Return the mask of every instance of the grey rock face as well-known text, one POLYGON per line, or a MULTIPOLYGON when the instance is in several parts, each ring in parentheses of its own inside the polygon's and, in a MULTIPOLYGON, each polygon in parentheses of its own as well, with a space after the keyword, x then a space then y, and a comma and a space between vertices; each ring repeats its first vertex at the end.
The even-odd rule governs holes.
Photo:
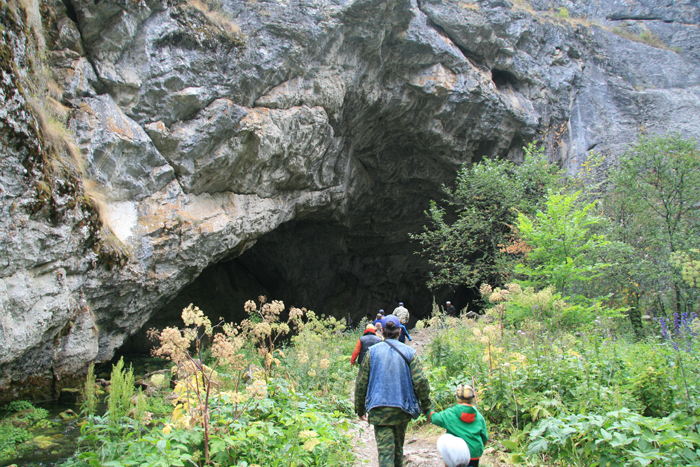
POLYGON ((0 369, 0 388, 20 387, 34 397, 42 393, 50 395, 54 377, 53 368, 60 374, 70 375, 85 369, 85 364, 95 358, 97 351, 97 336, 91 329, 92 317, 87 311, 79 289, 96 256, 90 248, 92 241, 92 213, 77 202, 75 195, 79 190, 77 178, 45 143, 34 110, 23 89, 22 82, 32 48, 25 32, 29 25, 18 12, 6 7, 4 11, 1 46, 3 59, 0 84, 0 232, 0 369), (75 328, 69 338, 63 329, 75 328), (27 384, 27 377, 38 377, 32 384, 27 384))
MULTIPOLYGON (((107 359, 152 317, 161 326, 177 316, 185 297, 207 301, 206 295, 224 290, 232 300, 219 297, 209 311, 234 318, 247 291, 237 286, 267 289, 274 299, 354 319, 403 300, 416 318, 430 311, 431 295, 423 285, 428 266, 408 240, 408 233, 420 230, 429 201, 440 197, 440 185, 452 183, 458 166, 486 157, 522 158, 522 146, 535 139, 572 174, 576 172, 591 150, 614 158, 642 133, 676 132, 698 138, 700 110, 700 9, 695 2, 627 1, 394 0, 222 1, 216 9, 197 2, 100 0, 71 0, 75 22, 56 1, 50 42, 52 70, 70 114, 69 125, 82 158, 85 183, 93 197, 100 198, 101 240, 94 231, 94 213, 70 201, 82 197, 82 187, 52 191, 62 214, 57 221, 48 208, 33 209, 42 194, 28 157, 42 150, 41 136, 19 84, 28 46, 21 28, 5 29, 4 43, 13 50, 14 70, 3 70, 0 145, 2 215, 0 227, 0 387, 10 390, 34 375, 57 379, 80 372, 90 361, 107 359), (103 250, 109 246, 127 261, 106 260, 103 250), (196 279, 206 269, 203 279, 222 286, 197 285, 196 279)), ((73 186, 66 177, 55 186, 73 186)))
POLYGON ((166 186, 174 177, 172 168, 158 151, 142 127, 126 116, 108 94, 82 99, 80 108, 77 109, 71 122, 71 129, 78 137, 77 142, 85 158, 88 177, 96 182, 107 192, 110 200, 116 202, 129 200, 138 201, 166 186))
POLYGON ((340 178, 323 167, 333 166, 333 160, 323 160, 333 140, 333 130, 323 107, 295 107, 283 110, 262 108, 247 109, 234 104, 226 99, 217 99, 193 119, 179 123, 167 130, 163 122, 156 122, 145 126, 161 152, 175 169, 184 191, 196 193, 226 191, 258 194, 267 197, 281 191, 320 190, 329 187, 340 178))

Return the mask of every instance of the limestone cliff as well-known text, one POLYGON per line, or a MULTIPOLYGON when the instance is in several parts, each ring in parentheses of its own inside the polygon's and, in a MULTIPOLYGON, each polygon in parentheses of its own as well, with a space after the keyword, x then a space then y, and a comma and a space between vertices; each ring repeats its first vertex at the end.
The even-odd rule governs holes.
POLYGON ((249 291, 260 289, 291 304, 341 316, 359 317, 402 299, 417 315, 429 311, 431 296, 424 286, 426 265, 406 236, 424 223, 423 211, 461 164, 487 157, 522 158, 522 145, 537 139, 572 174, 592 151, 615 157, 642 132, 678 131, 687 138, 700 136, 700 9, 695 1, 623 0, 478 0, 188 0, 26 0, 1 7, 2 65, 0 132, 0 386, 8 396, 39 381, 57 388, 92 361, 107 359, 151 318, 164 320, 188 299, 212 300, 215 315, 235 316, 249 291), (65 145, 51 143, 49 124, 32 102, 53 102, 26 85, 41 79, 36 59, 42 59, 56 85, 45 87, 64 111, 65 145))

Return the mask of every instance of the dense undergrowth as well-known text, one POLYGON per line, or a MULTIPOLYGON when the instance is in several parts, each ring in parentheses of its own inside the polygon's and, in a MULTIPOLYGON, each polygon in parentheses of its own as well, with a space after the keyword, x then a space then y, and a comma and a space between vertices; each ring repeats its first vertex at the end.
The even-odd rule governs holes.
POLYGON ((292 308, 286 314, 282 302, 265 303, 263 297, 259 307, 250 301, 246 306, 251 318, 236 326, 221 322, 214 326, 199 308, 191 306, 182 311, 185 328, 169 328, 153 334, 158 344, 153 354, 168 359, 173 363, 171 371, 157 371, 139 384, 147 390, 135 390, 133 373, 120 362, 114 366, 110 381, 107 411, 101 415, 94 414, 94 377, 88 377, 85 398, 85 418, 76 455, 64 464, 70 466, 122 466, 141 465, 164 466, 204 465, 237 466, 343 466, 353 464, 350 427, 351 407, 348 391, 354 372, 348 361, 355 338, 346 333, 344 323, 333 318, 317 317, 313 312, 292 308), (277 340, 295 328, 296 333, 286 345, 277 347, 277 340), (282 314, 290 316, 287 321, 279 320, 282 314))
MULTIPOLYGON (((454 404, 454 387, 463 382, 477 387, 479 409, 486 418, 501 465, 593 466, 700 465, 700 421, 699 344, 700 320, 689 314, 669 323, 649 323, 647 337, 638 341, 624 318, 603 318, 569 330, 548 328, 532 318, 523 318, 522 303, 532 303, 534 291, 511 286, 504 312, 492 308, 482 320, 446 318, 436 306, 433 318, 417 325, 430 327, 431 340, 423 355, 435 408, 440 410, 454 404)), ((108 411, 95 415, 94 376, 88 380, 78 452, 64 464, 71 466, 180 466, 191 465, 244 466, 353 466, 352 408, 349 391, 357 373, 348 360, 358 333, 346 330, 343 322, 305 312, 299 331, 265 363, 270 347, 262 347, 254 337, 238 349, 239 362, 221 362, 213 349, 203 349, 206 374, 180 374, 175 363, 172 370, 157 371, 135 385, 132 372, 120 363, 114 366, 109 384, 108 411), (200 404, 195 392, 206 393, 208 376, 212 381, 209 404, 200 404), (195 384, 187 389, 187 377, 195 384)), ((3 429, 2 458, 7 459, 21 454, 32 434, 5 423, 3 429)), ((41 409, 14 405, 18 417, 42 420, 41 409)), ((546 306, 539 294, 537 306, 546 306)), ((198 359, 195 345, 190 354, 198 359)))
POLYGON ((685 466, 700 465, 700 437, 697 432, 700 421, 700 360, 698 356, 700 321, 691 314, 692 322, 680 316, 665 339, 659 326, 644 339, 636 342, 633 334, 624 335, 625 323, 618 319, 598 320, 571 332, 545 329, 538 321, 525 321, 518 327, 499 325, 494 311, 491 324, 478 324, 471 320, 448 319, 430 346, 428 358, 434 400, 439 409, 454 404, 454 387, 460 383, 476 384, 479 406, 508 456, 509 463, 536 465, 616 466, 670 465, 685 466))

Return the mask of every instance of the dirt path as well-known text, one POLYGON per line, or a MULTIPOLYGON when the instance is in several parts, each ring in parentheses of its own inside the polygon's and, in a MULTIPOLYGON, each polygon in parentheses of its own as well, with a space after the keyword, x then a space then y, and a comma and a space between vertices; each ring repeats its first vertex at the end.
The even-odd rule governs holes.
MULTIPOLYGON (((444 467, 441 457, 436 447, 436 443, 439 436, 444 433, 444 429, 431 425, 427 425, 414 429, 409 428, 404 447, 404 467, 444 467)), ((378 467, 377 453, 373 427, 366 422, 357 420, 357 430, 353 448, 357 458, 355 466, 378 467)), ((406 342, 420 354, 427 352, 427 347, 435 336, 436 330, 428 328, 411 333, 412 342, 406 342)), ((499 462, 500 455, 491 448, 487 448, 479 466, 488 467, 506 467, 510 464, 499 462)))
MULTIPOLYGON (((436 448, 437 434, 429 437, 422 436, 420 432, 407 432, 406 442, 404 446, 404 467, 445 467, 436 448)), ((376 467, 378 466, 376 445, 372 426, 360 421, 359 430, 356 438, 354 450, 357 456, 356 467, 363 466, 376 467)))

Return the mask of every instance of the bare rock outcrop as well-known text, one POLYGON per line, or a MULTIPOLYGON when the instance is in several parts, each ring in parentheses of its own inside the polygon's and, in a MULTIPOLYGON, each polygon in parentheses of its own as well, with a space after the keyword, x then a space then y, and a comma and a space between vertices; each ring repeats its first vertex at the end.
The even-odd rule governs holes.
MULTIPOLYGON (((439 197, 441 184, 451 184, 460 165, 488 157, 522 158, 522 146, 536 140, 571 173, 576 173, 591 150, 614 158, 641 134, 676 130, 686 137, 700 136, 700 9, 694 2, 521 0, 277 0, 273 1, 85 0, 14 2, 0 14, 3 28, 0 139, 0 387, 7 398, 36 382, 55 389, 95 360, 106 360, 150 319, 176 317, 183 290, 205 302, 225 289, 245 296, 234 282, 244 275, 284 302, 353 319, 404 300, 415 317, 430 311, 431 295, 424 285, 427 266, 406 234, 420 230, 429 201, 439 197), (23 83, 33 50, 46 50, 78 161, 50 171, 49 143, 23 83), (43 28, 46 44, 31 44, 32 28, 43 28)), ((220 298, 211 314, 233 316, 241 310, 238 299, 220 298)))

